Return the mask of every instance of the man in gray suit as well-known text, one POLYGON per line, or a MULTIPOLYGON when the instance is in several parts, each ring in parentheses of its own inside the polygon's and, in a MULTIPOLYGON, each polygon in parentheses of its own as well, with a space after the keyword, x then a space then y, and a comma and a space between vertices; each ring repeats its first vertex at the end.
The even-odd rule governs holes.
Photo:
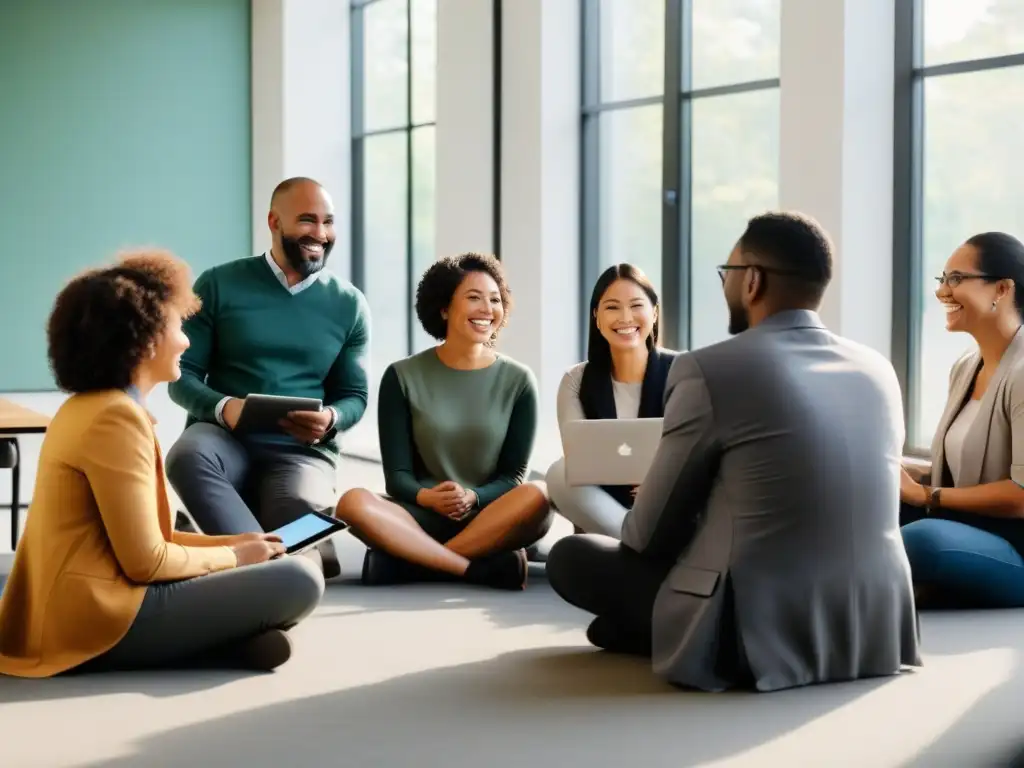
POLYGON ((679 356, 667 381, 663 435, 652 465, 622 526, 622 540, 583 534, 558 541, 549 555, 547 570, 552 587, 567 601, 597 616, 587 630, 590 641, 606 650, 652 655, 654 671, 676 685, 714 691, 743 686, 769 691, 816 683, 897 674, 903 665, 920 665, 918 627, 909 567, 899 532, 898 509, 903 425, 901 392, 891 364, 878 353, 827 331, 816 313, 832 273, 831 244, 819 225, 798 214, 772 213, 753 218, 725 264, 718 268, 730 314, 730 340, 679 356))

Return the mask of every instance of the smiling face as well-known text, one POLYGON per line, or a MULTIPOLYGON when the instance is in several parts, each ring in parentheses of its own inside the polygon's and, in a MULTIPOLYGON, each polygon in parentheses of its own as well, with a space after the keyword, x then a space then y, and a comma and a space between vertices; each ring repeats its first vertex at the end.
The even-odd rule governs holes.
POLYGON ((181 314, 173 307, 166 307, 166 324, 162 333, 156 338, 148 356, 140 364, 141 371, 146 379, 154 384, 177 381, 181 377, 180 361, 183 353, 188 349, 190 342, 183 330, 181 314))
POLYGON ((497 330, 501 327, 505 312, 498 284, 488 273, 481 271, 470 271, 463 279, 456 289, 451 302, 443 316, 446 321, 446 339, 457 339, 463 343, 482 344, 490 342, 497 330))
POLYGON ((1008 280, 989 279, 980 269, 977 248, 966 244, 959 247, 947 261, 936 294, 946 312, 946 326, 948 331, 975 333, 979 328, 1000 318, 1001 312, 1013 311, 1013 282, 1008 280))
POLYGON ((284 257, 289 268, 302 278, 308 277, 323 268, 335 243, 334 214, 332 201, 326 191, 317 184, 310 182, 299 182, 276 198, 268 218, 274 241, 274 251, 284 257))
POLYGON ((623 351, 645 346, 652 333, 654 324, 657 318, 657 309, 641 286, 631 280, 620 278, 611 283, 600 299, 594 314, 596 325, 602 336, 608 343, 612 351, 623 351))

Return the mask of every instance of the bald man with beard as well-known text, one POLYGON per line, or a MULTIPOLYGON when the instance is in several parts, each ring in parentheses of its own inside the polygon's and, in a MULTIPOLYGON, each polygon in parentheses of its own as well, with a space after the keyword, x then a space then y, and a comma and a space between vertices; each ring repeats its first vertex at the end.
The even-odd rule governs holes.
MULTIPOLYGON (((181 359, 182 378, 168 387, 171 398, 188 412, 185 431, 167 454, 167 477, 203 533, 216 535, 273 530, 314 510, 332 513, 336 500, 337 436, 355 425, 365 413, 368 395, 367 366, 370 317, 365 297, 351 284, 324 269, 335 242, 333 202, 324 188, 312 179, 297 177, 281 182, 273 192, 268 219, 273 245, 267 253, 222 264, 203 273, 194 284, 203 308, 184 325, 191 346, 181 359), (322 399, 324 410, 292 413, 277 434, 234 433, 245 397, 252 393, 322 399)), ((330 540, 311 552, 320 559, 327 579, 341 573, 330 540)))

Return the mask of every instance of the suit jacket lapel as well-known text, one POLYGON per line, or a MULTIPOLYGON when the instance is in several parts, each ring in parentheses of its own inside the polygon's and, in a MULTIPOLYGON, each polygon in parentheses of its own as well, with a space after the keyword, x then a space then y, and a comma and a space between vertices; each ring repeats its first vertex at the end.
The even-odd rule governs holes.
POLYGON ((1024 353, 1024 334, 1019 330, 1001 359, 978 406, 978 410, 971 426, 965 435, 962 450, 959 485, 967 488, 981 483, 982 471, 991 433, 991 424, 997 407, 1003 400, 1003 394, 1007 381, 1008 372, 1012 370, 1016 360, 1024 353))

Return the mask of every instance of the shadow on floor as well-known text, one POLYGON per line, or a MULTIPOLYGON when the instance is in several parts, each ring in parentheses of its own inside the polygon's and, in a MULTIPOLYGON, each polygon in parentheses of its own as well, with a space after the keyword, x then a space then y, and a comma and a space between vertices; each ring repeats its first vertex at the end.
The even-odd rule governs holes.
POLYGON ((1014 737, 1008 741, 1008 734, 1021 734, 1024 730, 1024 610, 1008 610, 928 612, 923 614, 922 643, 928 655, 952 655, 992 649, 1008 649, 1014 653, 1014 667, 1007 680, 981 699, 940 737, 909 764, 923 768, 975 766, 979 768, 1006 768, 1010 766, 1024 766, 1024 741, 1014 737))
POLYGON ((760 696, 753 694, 706 695, 676 691, 653 678, 645 661, 579 650, 537 649, 510 653, 487 661, 417 673, 370 685, 282 703, 167 732, 138 742, 133 754, 93 765, 109 768, 200 764, 273 765, 284 764, 365 766, 442 765, 453 768, 488 765, 576 765, 584 755, 587 766, 667 766, 694 765, 751 750, 885 685, 891 678, 760 696))

